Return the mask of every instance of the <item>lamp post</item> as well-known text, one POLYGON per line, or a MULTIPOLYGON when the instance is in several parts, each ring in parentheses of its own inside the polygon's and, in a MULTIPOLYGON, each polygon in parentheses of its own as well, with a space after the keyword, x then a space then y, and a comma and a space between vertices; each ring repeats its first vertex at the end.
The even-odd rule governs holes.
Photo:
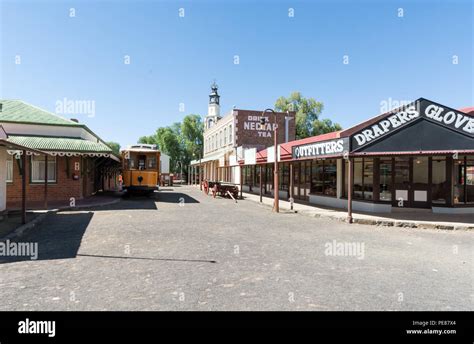
POLYGON ((278 162, 277 139, 277 115, 273 109, 268 108, 263 111, 260 123, 261 125, 265 125, 265 119, 264 117, 267 112, 271 112, 274 116, 274 202, 273 211, 279 214, 279 189, 278 162))

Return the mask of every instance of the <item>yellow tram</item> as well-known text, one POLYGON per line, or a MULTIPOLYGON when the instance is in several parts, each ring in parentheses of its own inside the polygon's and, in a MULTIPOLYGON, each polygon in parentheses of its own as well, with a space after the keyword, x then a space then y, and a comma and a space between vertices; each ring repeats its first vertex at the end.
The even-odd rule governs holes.
POLYGON ((159 188, 158 187, 160 178, 160 152, 156 147, 156 145, 144 144, 138 144, 130 146, 121 152, 122 160, 122 188, 129 194, 145 194, 152 193, 159 188))

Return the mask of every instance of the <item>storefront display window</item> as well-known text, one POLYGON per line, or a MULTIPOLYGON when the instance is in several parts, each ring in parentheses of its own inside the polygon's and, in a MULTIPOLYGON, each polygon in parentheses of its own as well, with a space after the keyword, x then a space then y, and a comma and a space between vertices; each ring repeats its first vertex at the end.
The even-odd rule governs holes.
POLYGON ((313 161, 312 165, 311 186, 311 192, 317 194, 321 194, 329 196, 337 196, 337 165, 335 159, 331 159, 329 160, 321 160, 313 161))
POLYGON ((454 200, 454 204, 459 204, 474 203, 474 158, 465 156, 460 158, 454 162, 455 174, 454 200))
POLYGON ((432 160, 432 175, 431 192, 432 204, 446 204, 447 199, 448 197, 447 193, 448 187, 446 179, 446 157, 434 157, 432 160))
POLYGON ((381 158, 379 165, 380 182, 379 201, 392 201, 392 158, 381 158))

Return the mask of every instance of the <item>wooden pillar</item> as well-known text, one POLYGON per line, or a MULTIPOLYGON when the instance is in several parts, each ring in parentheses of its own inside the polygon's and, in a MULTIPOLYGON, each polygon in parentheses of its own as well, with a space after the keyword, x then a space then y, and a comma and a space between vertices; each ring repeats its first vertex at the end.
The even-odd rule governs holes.
POLYGON ((45 173, 44 192, 44 207, 47 211, 48 207, 48 199, 47 201, 48 195, 48 156, 49 155, 45 154, 45 173))
POLYGON ((243 197, 242 192, 243 194, 242 188, 243 190, 243 179, 242 166, 239 166, 240 170, 240 196, 241 200, 243 197))
POLYGON ((23 150, 22 158, 22 214, 21 218, 22 220, 22 224, 26 224, 26 177, 27 165, 26 167, 27 162, 26 155, 26 150, 23 150))
POLYGON ((259 168, 259 178, 260 194, 260 203, 262 203, 263 192, 262 187, 263 187, 262 184, 262 165, 260 165, 259 168))
POLYGON ((353 159, 349 158, 348 161, 348 169, 349 167, 348 174, 348 211, 347 222, 349 223, 353 223, 352 208, 352 197, 353 191, 354 171, 354 163, 353 159))
POLYGON ((291 208, 292 211, 293 209, 294 194, 293 185, 293 164, 294 163, 290 162, 290 172, 289 179, 290 177, 289 186, 289 193, 291 208))

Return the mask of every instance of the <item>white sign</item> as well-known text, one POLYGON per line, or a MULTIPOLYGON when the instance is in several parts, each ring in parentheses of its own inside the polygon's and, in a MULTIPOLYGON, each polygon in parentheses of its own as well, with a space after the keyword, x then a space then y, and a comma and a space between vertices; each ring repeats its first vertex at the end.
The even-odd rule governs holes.
POLYGON ((405 109, 377 123, 371 127, 364 130, 360 133, 353 136, 356 141, 358 146, 361 146, 389 132, 394 129, 419 117, 420 114, 415 105, 411 105, 405 109))
POLYGON ((262 117, 258 116, 249 115, 244 123, 244 130, 258 131, 257 132, 258 136, 261 137, 272 137, 272 132, 279 126, 275 123, 269 123, 269 118, 267 117, 263 117, 265 119, 265 124, 260 124, 260 120, 262 117))
POLYGON ((340 139, 334 140, 303 145, 299 146, 293 147, 293 158, 297 159, 307 157, 318 157, 330 155, 336 155, 343 154, 344 150, 348 150, 348 138, 342 138, 340 139))

